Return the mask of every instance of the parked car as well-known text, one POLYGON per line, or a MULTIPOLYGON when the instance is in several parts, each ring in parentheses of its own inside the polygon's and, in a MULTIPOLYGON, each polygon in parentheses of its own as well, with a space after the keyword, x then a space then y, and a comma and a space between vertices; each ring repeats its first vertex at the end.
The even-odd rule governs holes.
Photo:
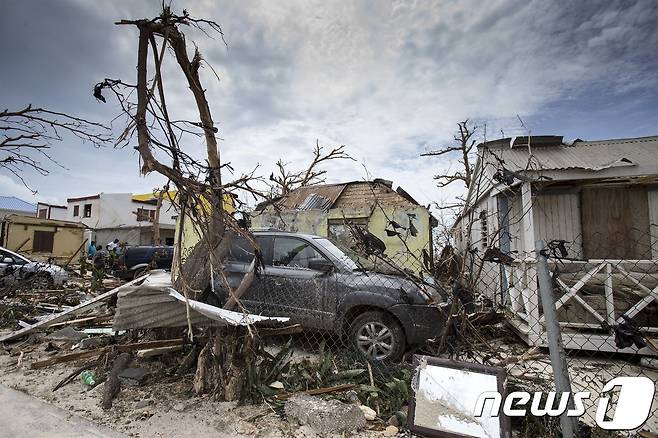
MULTIPOLYGON (((241 304, 251 313, 273 316, 286 316, 306 328, 345 335, 357 351, 375 361, 398 360, 408 347, 422 344, 439 334, 445 320, 444 309, 447 305, 447 295, 439 285, 433 286, 421 280, 366 271, 328 239, 316 236, 278 231, 255 231, 254 236, 261 249, 264 267, 249 289, 240 299, 241 304)), ((238 236, 233 243, 225 268, 231 288, 236 288, 253 260, 254 251, 246 239, 238 236)), ((219 275, 215 275, 214 295, 210 295, 215 304, 225 303, 227 291, 219 275)))
POLYGON ((33 261, 19 254, 2 247, 0 247, 0 286, 14 285, 22 281, 27 281, 30 288, 39 289, 46 289, 62 287, 68 278, 68 274, 63 268, 52 263, 33 261))
POLYGON ((139 277, 151 269, 161 269, 170 270, 172 265, 173 255, 173 247, 169 246, 128 246, 125 250, 118 258, 113 272, 115 276, 125 279, 134 279, 139 277))

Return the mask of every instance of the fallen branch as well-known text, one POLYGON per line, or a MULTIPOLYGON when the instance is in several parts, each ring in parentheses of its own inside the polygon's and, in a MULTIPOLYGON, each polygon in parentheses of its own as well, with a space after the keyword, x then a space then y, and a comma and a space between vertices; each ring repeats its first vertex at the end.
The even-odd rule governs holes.
POLYGON ((114 397, 120 392, 121 387, 119 378, 117 374, 121 373, 132 359, 131 355, 127 353, 121 353, 114 361, 111 371, 104 385, 104 389, 102 403, 102 407, 106 410, 111 408, 114 397))
POLYGON ((91 361, 86 363, 80 367, 77 368, 63 379, 54 387, 52 391, 54 392, 70 382, 83 371, 91 367, 97 363, 97 360, 91 361))

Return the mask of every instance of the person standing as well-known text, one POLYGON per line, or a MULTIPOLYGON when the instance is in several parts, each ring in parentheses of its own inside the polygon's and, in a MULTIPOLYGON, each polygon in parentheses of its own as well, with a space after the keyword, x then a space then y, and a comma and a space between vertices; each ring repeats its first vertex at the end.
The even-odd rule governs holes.
POLYGON ((92 259, 93 260, 95 255, 96 255, 97 250, 96 247, 96 242, 92 240, 89 245, 87 252, 88 256, 88 259, 92 259))

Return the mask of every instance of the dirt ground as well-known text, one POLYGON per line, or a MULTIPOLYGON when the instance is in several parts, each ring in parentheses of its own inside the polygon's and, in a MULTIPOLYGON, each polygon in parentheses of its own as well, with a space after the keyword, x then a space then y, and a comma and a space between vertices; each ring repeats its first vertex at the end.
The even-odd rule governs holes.
MULTIPOLYGON (((38 398, 97 423, 133 437, 178 437, 201 436, 252 437, 316 437, 316 433, 309 427, 291 423, 281 418, 268 404, 240 406, 233 402, 217 402, 208 397, 196 396, 191 392, 192 382, 189 377, 184 378, 174 377, 146 379, 140 387, 123 386, 111 409, 105 412, 100 405, 103 389, 103 383, 90 390, 78 378, 54 392, 52 388, 78 367, 80 363, 59 364, 39 370, 29 369, 33 361, 49 357, 44 350, 45 344, 40 344, 35 351, 24 354, 18 367, 19 355, 10 356, 5 350, 0 353, 0 383, 38 398)), ((157 373, 159 367, 158 358, 143 361, 138 364, 157 373)), ((353 435, 361 437, 382 436, 380 431, 365 431, 353 435)))

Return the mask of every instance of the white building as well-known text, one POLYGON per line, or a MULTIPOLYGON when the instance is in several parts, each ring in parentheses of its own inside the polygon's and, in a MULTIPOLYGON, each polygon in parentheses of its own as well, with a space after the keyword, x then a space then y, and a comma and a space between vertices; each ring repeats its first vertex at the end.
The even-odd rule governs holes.
POLYGON ((478 291, 500 305, 507 306, 514 316, 511 322, 529 344, 544 345, 545 341, 537 286, 535 248, 535 241, 562 241, 564 254, 553 257, 548 264, 559 273, 556 307, 566 348, 598 349, 612 351, 630 351, 631 347, 620 349, 614 343, 614 328, 629 318, 646 333, 658 333, 658 180, 658 137, 566 142, 560 136, 535 136, 499 139, 478 145, 478 155, 467 199, 468 208, 463 211, 453 227, 456 251, 466 259, 466 265, 478 291))
MULTIPOLYGON (((117 238, 122 242, 126 242, 130 245, 153 244, 153 228, 156 212, 157 201, 154 196, 136 195, 129 193, 100 193, 95 195, 76 197, 67 199, 67 220, 81 222, 94 231, 91 239, 103 245, 117 238)), ((174 231, 177 214, 169 200, 163 199, 159 217, 161 244, 173 244, 174 231)))
POLYGON ((67 205, 56 205, 39 202, 37 205, 37 209, 36 216, 41 219, 68 220, 69 218, 67 209, 67 205))

